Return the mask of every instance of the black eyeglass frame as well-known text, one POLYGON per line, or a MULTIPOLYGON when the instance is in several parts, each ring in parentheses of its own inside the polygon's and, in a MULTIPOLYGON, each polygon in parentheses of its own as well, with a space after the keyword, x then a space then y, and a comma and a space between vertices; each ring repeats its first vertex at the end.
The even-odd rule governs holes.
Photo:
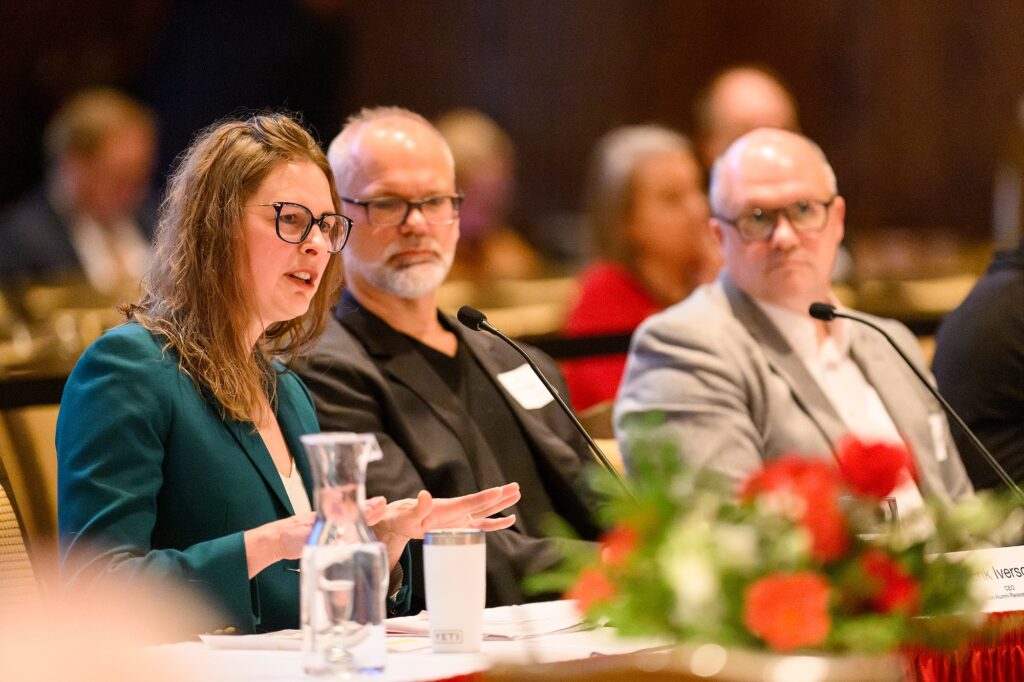
POLYGON ((419 210, 429 224, 451 225, 459 218, 461 204, 465 197, 462 191, 457 190, 455 194, 445 194, 433 195, 416 201, 412 201, 398 197, 380 197, 373 199, 357 199, 344 196, 340 197, 343 202, 359 206, 366 212, 367 220, 370 221, 370 205, 384 201, 399 201, 405 203, 405 211, 401 220, 393 225, 374 225, 371 220, 371 226, 385 228, 400 227, 406 223, 413 209, 419 210), (427 218, 422 209, 423 205, 441 198, 452 199, 454 215, 450 221, 441 223, 435 223, 427 218))
POLYGON ((819 232, 824 229, 828 222, 829 211, 838 196, 837 193, 827 200, 812 199, 808 200, 799 200, 778 208, 770 209, 755 208, 750 212, 739 215, 732 219, 727 218, 718 214, 712 214, 712 217, 719 221, 733 226, 743 241, 748 242, 766 241, 771 238, 778 226, 779 213, 785 213, 787 220, 795 231, 799 233, 810 232, 819 232), (824 217, 820 226, 813 228, 799 228, 789 216, 788 210, 792 207, 803 203, 821 205, 825 210, 824 217), (737 222, 747 217, 760 215, 771 216, 770 228, 765 235, 758 237, 751 237, 745 234, 737 222))
MULTIPOLYGON (((308 237, 314 224, 318 226, 326 239, 327 233, 324 228, 323 221, 330 217, 340 218, 344 229, 344 234, 340 246, 336 249, 328 248, 329 253, 334 254, 342 251, 350 236, 354 223, 352 219, 340 213, 324 213, 317 219, 307 206, 294 202, 281 201, 255 204, 257 206, 270 206, 275 208, 275 231, 279 239, 290 244, 302 244, 308 237), (292 206, 303 210, 309 215, 309 222, 298 240, 294 241, 283 236, 280 227, 280 221, 281 211, 283 206, 292 206)), ((329 245, 331 240, 325 239, 329 245)))

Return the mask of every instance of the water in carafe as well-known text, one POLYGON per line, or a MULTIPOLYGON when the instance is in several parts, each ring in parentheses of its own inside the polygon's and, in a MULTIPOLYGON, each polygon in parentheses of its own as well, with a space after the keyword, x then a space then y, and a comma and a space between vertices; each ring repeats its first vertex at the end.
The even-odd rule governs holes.
POLYGON ((386 549, 374 537, 361 514, 365 497, 365 470, 367 462, 380 457, 379 447, 372 434, 326 433, 302 437, 314 472, 318 518, 303 554, 301 565, 301 614, 305 671, 351 677, 382 672, 386 661, 385 624, 386 612, 385 601, 389 578, 386 549))

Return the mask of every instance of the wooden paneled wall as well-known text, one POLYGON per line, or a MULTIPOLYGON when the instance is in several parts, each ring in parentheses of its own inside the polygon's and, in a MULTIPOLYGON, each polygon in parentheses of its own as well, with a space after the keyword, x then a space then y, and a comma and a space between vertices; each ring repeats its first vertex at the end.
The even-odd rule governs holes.
MULTIPOLYGON (((361 105, 396 103, 434 115, 459 104, 480 107, 506 127, 519 144, 522 211, 529 221, 577 208, 589 149, 599 134, 619 124, 653 120, 688 131, 692 97, 715 71, 737 61, 762 61, 787 79, 800 103, 804 128, 831 156, 848 201, 850 231, 891 226, 942 227, 983 239, 989 228, 993 172, 1024 85, 1024 2, 958 0, 402 0, 293 0, 328 31, 309 36, 319 45, 306 44, 282 27, 281 37, 294 45, 283 53, 294 78, 277 71, 271 106, 310 101, 310 93, 288 92, 317 82, 331 110, 316 112, 321 136, 330 139, 346 114, 361 105), (318 43, 337 40, 334 51, 318 43), (298 58, 314 49, 314 59, 298 58)), ((0 148, 8 162, 0 172, 0 201, 9 199, 39 175, 39 158, 34 137, 58 100, 74 87, 97 80, 122 84, 142 93, 160 92, 164 84, 150 82, 153 51, 176 40, 187 48, 204 27, 167 29, 176 11, 189 7, 187 0, 130 0, 119 3, 85 0, 71 8, 58 0, 39 0, 31 3, 6 3, 0 17, 11 30, 5 42, 0 93, 0 148)), ((247 19, 267 10, 263 1, 209 0, 195 6, 224 6, 237 30, 217 30, 217 51, 225 59, 248 59, 268 48, 267 23, 247 19)), ((266 69, 252 68, 245 79, 271 78, 266 69)), ((182 74, 181 85, 217 69, 182 74)), ((220 88, 240 87, 237 77, 220 88)))

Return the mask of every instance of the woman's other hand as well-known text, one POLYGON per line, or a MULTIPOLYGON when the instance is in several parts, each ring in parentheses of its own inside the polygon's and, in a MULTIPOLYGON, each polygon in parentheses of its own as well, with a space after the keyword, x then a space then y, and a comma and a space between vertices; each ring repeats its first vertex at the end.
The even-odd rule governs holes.
POLYGON ((308 539, 317 516, 315 512, 308 512, 268 523, 243 533, 249 578, 251 579, 266 567, 281 560, 301 558, 302 550, 308 539))

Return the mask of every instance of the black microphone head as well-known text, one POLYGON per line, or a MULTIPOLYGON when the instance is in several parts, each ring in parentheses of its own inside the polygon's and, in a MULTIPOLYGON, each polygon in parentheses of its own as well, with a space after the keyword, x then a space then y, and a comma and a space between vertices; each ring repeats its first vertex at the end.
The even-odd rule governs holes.
POLYGON ((816 319, 826 321, 830 321, 836 318, 835 306, 827 303, 815 302, 810 305, 809 310, 810 316, 816 319))
POLYGON ((457 318, 461 324, 473 330, 481 330, 483 325, 487 320, 486 315, 479 310, 467 305, 461 307, 457 314, 457 318))

